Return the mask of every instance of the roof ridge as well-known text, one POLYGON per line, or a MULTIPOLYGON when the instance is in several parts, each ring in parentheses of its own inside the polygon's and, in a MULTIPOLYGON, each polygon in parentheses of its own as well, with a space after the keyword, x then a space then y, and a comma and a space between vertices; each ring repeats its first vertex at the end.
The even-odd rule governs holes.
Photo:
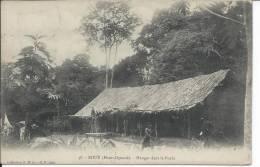
POLYGON ((160 83, 148 85, 137 86, 129 87, 131 86, 124 87, 110 88, 104 89, 104 91, 106 90, 121 89, 125 89, 129 88, 131 89, 135 88, 148 87, 156 86, 161 85, 165 85, 178 82, 187 80, 197 78, 204 76, 207 76, 222 72, 226 72, 226 73, 230 71, 230 69, 223 69, 216 71, 212 73, 198 75, 196 76, 187 78, 174 81, 167 82, 163 83, 160 83))

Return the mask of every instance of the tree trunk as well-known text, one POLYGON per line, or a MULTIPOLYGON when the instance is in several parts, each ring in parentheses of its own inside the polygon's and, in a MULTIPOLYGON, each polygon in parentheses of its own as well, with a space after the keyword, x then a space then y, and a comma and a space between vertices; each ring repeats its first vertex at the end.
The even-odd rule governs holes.
POLYGON ((113 66, 114 65, 112 68, 111 75, 110 88, 112 88, 113 84, 114 72, 114 68, 117 57, 118 48, 118 44, 116 44, 115 53, 114 62, 113 66))
POLYGON ((56 103, 57 115, 57 119, 60 119, 60 108, 59 101, 58 99, 56 103))
POLYGON ((106 69, 105 82, 105 89, 107 89, 108 85, 108 55, 106 45, 105 43, 105 48, 106 62, 106 69))
POLYGON ((246 5, 247 2, 245 1, 244 3, 243 12, 245 16, 244 15, 244 20, 247 45, 247 62, 246 60, 247 72, 245 77, 246 83, 246 89, 245 93, 247 98, 245 105, 245 111, 249 111, 247 112, 245 112, 244 119, 244 132, 243 130, 242 134, 247 134, 249 135, 244 135, 244 144, 250 146, 251 146, 252 138, 251 131, 250 127, 252 120, 251 112, 249 112, 251 108, 250 106, 252 105, 252 89, 251 85, 252 79, 252 38, 252 25, 250 21, 252 21, 249 19, 248 21, 246 14, 249 13, 252 18, 251 14, 252 10, 250 11, 247 10, 246 5))
POLYGON ((28 143, 30 140, 31 129, 30 126, 31 128, 30 121, 30 115, 29 111, 26 111, 25 120, 25 138, 28 143))
POLYGON ((62 122, 60 120, 61 116, 60 118, 60 111, 59 100, 57 100, 56 103, 57 116, 56 121, 58 122, 57 126, 57 130, 60 131, 61 131, 62 128, 61 125, 62 122))
MULTIPOLYGON (((112 46, 109 47, 108 60, 108 72, 111 70, 110 67, 111 54, 112 46)), ((107 85, 107 87, 112 87, 108 85, 107 85)), ((108 74, 108 76, 109 76, 109 75, 108 74)), ((111 76, 110 75, 110 77, 111 77, 111 76)), ((109 80, 109 79, 108 78, 108 80, 109 80)), ((108 82, 108 81, 107 80, 107 82, 108 82)))

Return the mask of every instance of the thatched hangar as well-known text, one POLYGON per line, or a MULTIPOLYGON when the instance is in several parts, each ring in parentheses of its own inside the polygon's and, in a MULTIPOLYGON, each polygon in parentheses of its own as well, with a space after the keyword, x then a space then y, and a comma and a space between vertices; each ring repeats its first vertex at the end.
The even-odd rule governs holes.
MULTIPOLYGON (((142 135, 144 127, 149 125, 156 129, 155 130, 156 135, 163 136, 177 136, 190 137, 195 136, 200 132, 203 120, 213 118, 212 123, 219 131, 224 131, 225 127, 224 123, 218 123, 226 120, 218 117, 218 115, 226 116, 222 113, 230 111, 219 111, 223 109, 223 103, 217 106, 217 99, 211 101, 214 105, 214 109, 210 108, 210 104, 206 104, 209 96, 211 96, 217 87, 221 87, 223 82, 228 74, 229 70, 221 70, 207 75, 202 75, 195 77, 168 83, 152 85, 147 85, 139 87, 110 88, 105 90, 101 93, 92 101, 78 112, 74 115, 78 117, 86 117, 90 118, 98 115, 100 118, 101 125, 95 128, 99 131, 112 131, 121 132, 126 134, 137 134, 142 135), (219 120, 215 120, 214 118, 219 118, 219 120)), ((221 98, 219 95, 217 98, 221 98)))

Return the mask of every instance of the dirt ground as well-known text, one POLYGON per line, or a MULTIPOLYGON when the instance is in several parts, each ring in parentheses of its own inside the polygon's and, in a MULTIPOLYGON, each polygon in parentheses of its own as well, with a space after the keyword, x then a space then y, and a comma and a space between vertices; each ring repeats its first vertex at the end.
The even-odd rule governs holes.
MULTIPOLYGON (((88 137, 83 134, 55 134, 45 137, 36 137, 29 141, 20 142, 20 141, 13 139, 8 139, 6 143, 2 141, 2 146, 8 148, 27 148, 38 149, 45 148, 45 149, 54 147, 57 148, 76 148, 80 149, 95 148, 121 148, 123 147, 128 149, 135 148, 141 148, 141 145, 143 138, 138 136, 112 136, 104 138, 102 137, 88 137)), ((151 138, 151 149, 162 148, 184 148, 191 149, 209 147, 216 148, 220 148, 224 146, 227 147, 232 147, 235 145, 230 145, 226 142, 225 144, 217 142, 213 140, 208 140, 208 142, 196 139, 177 138, 173 137, 166 138, 151 138)))
POLYGON ((142 138, 138 137, 126 137, 118 136, 105 139, 95 138, 88 138, 84 135, 64 135, 57 134, 46 137, 41 137, 35 138, 29 142, 17 143, 10 144, 2 143, 1 155, 3 164, 96 164, 94 163, 103 164, 108 164, 112 163, 121 164, 168 164, 190 164, 194 163, 221 164, 237 164, 250 162, 250 151, 240 146, 224 146, 219 144, 215 144, 209 147, 205 147, 203 141, 194 140, 190 140, 179 138, 161 138, 152 140, 152 147, 141 149, 141 144, 142 138))

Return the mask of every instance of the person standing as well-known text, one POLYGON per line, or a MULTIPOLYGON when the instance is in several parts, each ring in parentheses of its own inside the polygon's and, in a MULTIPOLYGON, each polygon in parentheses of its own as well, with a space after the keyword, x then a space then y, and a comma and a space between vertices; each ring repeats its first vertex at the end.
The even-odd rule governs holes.
POLYGON ((142 142, 142 149, 149 147, 151 147, 151 140, 152 136, 151 135, 152 131, 151 128, 147 128, 149 127, 145 128, 145 135, 142 142))
POLYGON ((20 127, 19 131, 20 141, 23 142, 25 141, 25 135, 26 137, 25 130, 26 130, 25 126, 21 126, 23 127, 20 127))

